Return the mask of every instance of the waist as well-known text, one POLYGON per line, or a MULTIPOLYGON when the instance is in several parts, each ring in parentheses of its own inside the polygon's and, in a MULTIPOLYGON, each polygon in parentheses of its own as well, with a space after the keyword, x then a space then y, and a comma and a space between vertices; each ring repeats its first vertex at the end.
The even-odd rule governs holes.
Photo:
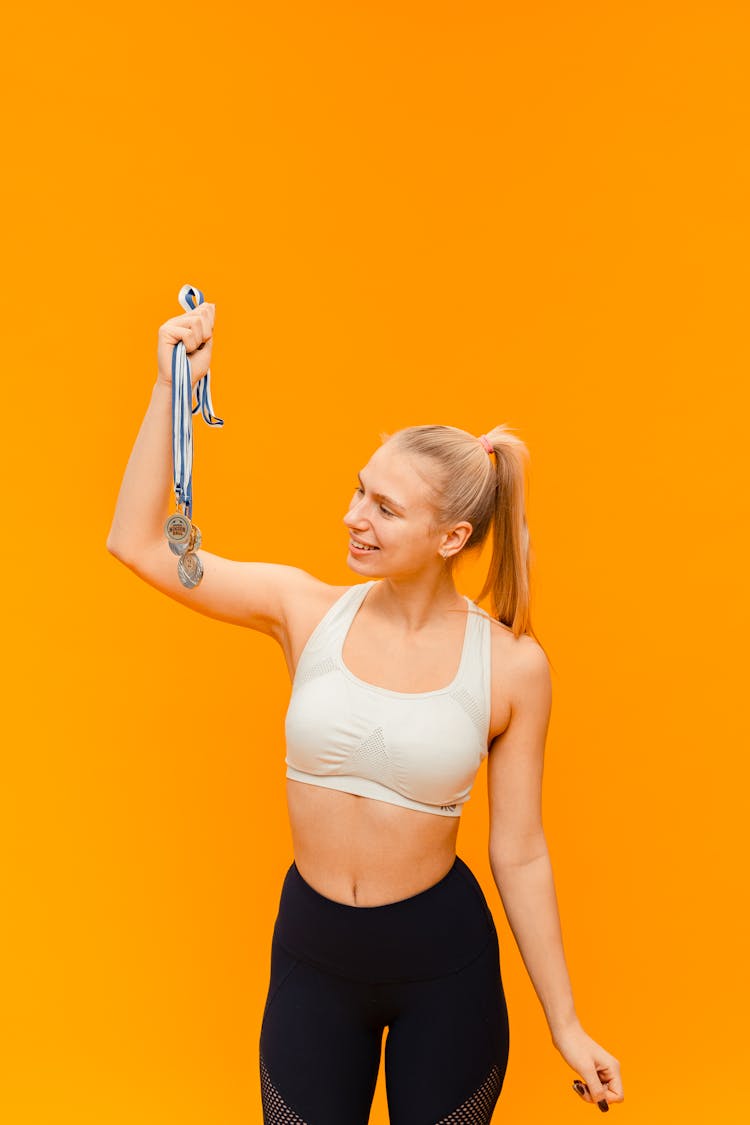
POLYGON ((385 983, 407 980, 425 980, 459 971, 482 953, 489 943, 497 940, 493 919, 480 885, 469 868, 457 855, 450 868, 437 882, 415 895, 374 907, 355 906, 335 901, 319 893, 304 879, 293 862, 284 879, 273 937, 292 955, 336 975, 355 980, 385 983))
POLYGON ((455 857, 459 818, 436 816, 399 807, 390 803, 287 779, 287 798, 294 855, 301 871, 312 885, 329 898, 354 905, 378 905, 406 897, 422 890, 445 874, 455 857))

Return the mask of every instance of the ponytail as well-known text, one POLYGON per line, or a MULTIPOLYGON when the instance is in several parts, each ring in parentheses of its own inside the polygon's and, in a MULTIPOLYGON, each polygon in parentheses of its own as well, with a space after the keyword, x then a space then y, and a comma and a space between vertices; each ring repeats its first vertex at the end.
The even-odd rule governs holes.
POLYGON ((476 600, 480 601, 490 594, 494 616, 512 629, 515 636, 527 633, 536 638, 531 624, 530 597, 531 546, 525 506, 525 472, 529 458, 527 446, 504 425, 499 425, 485 435, 493 447, 494 453, 495 489, 493 499, 494 510, 491 529, 492 551, 487 577, 476 600))

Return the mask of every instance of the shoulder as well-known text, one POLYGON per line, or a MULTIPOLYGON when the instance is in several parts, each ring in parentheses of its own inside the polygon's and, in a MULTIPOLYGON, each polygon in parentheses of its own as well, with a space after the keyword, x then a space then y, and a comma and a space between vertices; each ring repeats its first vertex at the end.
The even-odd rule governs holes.
POLYGON ((508 626, 491 619, 491 639, 494 670, 493 681, 500 675, 518 691, 539 691, 551 682, 549 661, 541 645, 530 634, 522 634, 516 637, 508 626))
POLYGON ((505 715, 508 721, 513 713, 531 708, 538 714, 549 713, 551 705, 552 685, 549 661, 543 647, 529 634, 514 635, 510 627, 489 616, 491 643, 491 676, 493 707, 498 715, 505 715))
POLYGON ((296 573, 290 579, 285 608, 286 629, 290 648, 292 653, 298 652, 315 627, 336 602, 351 590, 355 584, 347 585, 337 585, 328 583, 301 569, 295 569, 296 573))
POLYGON ((289 568, 286 603, 288 620, 292 621, 301 615, 305 616, 320 611, 324 612, 350 589, 352 585, 338 585, 329 583, 300 568, 289 568))

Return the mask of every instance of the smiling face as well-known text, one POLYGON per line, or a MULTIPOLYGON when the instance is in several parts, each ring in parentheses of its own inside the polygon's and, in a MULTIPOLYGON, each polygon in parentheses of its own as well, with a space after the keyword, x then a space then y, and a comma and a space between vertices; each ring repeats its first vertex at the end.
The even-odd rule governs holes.
POLYGON ((432 492, 429 482, 430 463, 428 459, 400 452, 392 440, 379 447, 362 470, 344 522, 351 536, 347 563, 356 572, 369 575, 413 575, 427 568, 444 565, 438 551, 445 549, 451 552, 456 549, 454 539, 435 526, 435 512, 431 500, 432 492))

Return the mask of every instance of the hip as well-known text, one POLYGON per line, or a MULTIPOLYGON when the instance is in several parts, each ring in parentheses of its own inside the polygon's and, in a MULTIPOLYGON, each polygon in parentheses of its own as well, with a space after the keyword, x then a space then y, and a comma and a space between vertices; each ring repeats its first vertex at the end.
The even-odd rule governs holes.
POLYGON ((293 862, 284 878, 273 939, 295 958, 339 976, 372 983, 426 980, 460 971, 491 946, 497 947, 497 935, 492 914, 479 882, 465 862, 455 855, 451 868, 437 882, 416 894, 377 906, 354 906, 326 897, 306 882, 293 862))

